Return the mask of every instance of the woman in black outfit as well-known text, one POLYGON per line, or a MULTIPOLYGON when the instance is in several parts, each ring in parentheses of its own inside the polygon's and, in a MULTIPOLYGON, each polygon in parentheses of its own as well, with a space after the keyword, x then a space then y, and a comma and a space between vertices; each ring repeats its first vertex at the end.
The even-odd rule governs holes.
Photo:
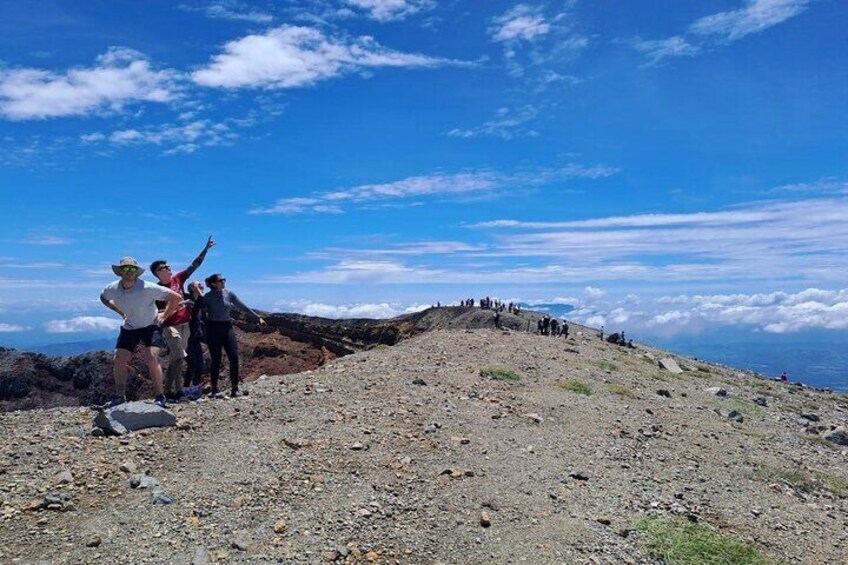
POLYGON ((189 321, 190 336, 186 350, 187 356, 187 363, 184 379, 183 397, 193 401, 202 395, 202 387, 201 380, 204 367, 202 344, 206 341, 202 305, 204 287, 200 281, 193 281, 189 286, 189 291, 185 300, 193 312, 189 321))
POLYGON ((220 371, 222 356, 222 348, 226 353, 228 358, 231 383, 231 396, 238 396, 239 370, 238 347, 231 321, 231 312, 234 307, 256 321, 261 325, 265 325, 265 320, 244 304, 235 293, 230 291, 225 288, 226 279, 220 274, 214 274, 206 279, 206 283, 210 290, 203 298, 203 307, 206 318, 206 337, 212 363, 211 370, 212 396, 218 393, 218 379, 220 371))

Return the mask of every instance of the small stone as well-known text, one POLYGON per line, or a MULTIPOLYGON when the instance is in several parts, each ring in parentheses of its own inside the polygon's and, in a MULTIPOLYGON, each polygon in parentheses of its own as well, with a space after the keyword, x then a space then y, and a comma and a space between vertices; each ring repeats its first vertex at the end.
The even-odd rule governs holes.
POLYGON ((169 505, 173 503, 173 500, 164 489, 159 488, 155 488, 152 493, 152 500, 154 505, 169 505))
POLYGON ((370 517, 372 516, 372 512, 366 508, 362 508, 357 511, 357 515, 360 517, 365 518, 370 517))
POLYGON ((524 417, 531 419, 534 423, 539 424, 543 421, 543 418, 537 413, 527 413, 529 414, 524 414, 524 417))
POLYGON ((367 560, 372 562, 377 560, 379 556, 376 552, 372 551, 368 551, 365 556, 367 560))
POLYGON ((356 442, 350 446, 350 450, 358 451, 366 449, 366 446, 360 442, 356 442))
POLYGON ((706 389, 706 392, 719 397, 725 397, 728 395, 728 391, 721 387, 711 387, 706 389))
POLYGON ((100 537, 95 535, 87 539, 86 543, 86 547, 93 548, 98 547, 101 545, 102 541, 100 537))
POLYGON ((192 565, 207 565, 210 560, 210 555, 208 551, 203 547, 196 547, 192 561, 192 565))
POLYGON ((123 461, 119 466, 119 470, 125 473, 135 473, 137 470, 137 466, 135 463, 128 461, 123 461))
POLYGON ((742 414, 735 410, 733 410, 728 413, 727 418, 735 421, 741 424, 744 420, 744 416, 743 418, 742 414))
POLYGON ((608 517, 602 516, 596 518, 596 521, 601 524, 607 526, 611 525, 611 521, 608 517))
POLYGON ((487 528, 491 526, 491 521, 488 512, 484 511, 481 511, 480 518, 480 524, 482 527, 487 528))
POLYGON ((273 531, 278 534, 284 533, 286 531, 288 526, 286 520, 281 518, 275 523, 273 527, 273 531))
POLYGON ((420 386, 426 386, 427 384, 424 380, 420 378, 417 378, 412 381, 412 384, 420 386))
POLYGON ((58 474, 56 478, 56 484, 69 484, 73 483, 74 479, 73 475, 70 470, 66 470, 58 474))
POLYGON ((240 551, 246 551, 249 547, 249 540, 243 535, 239 535, 233 539, 231 543, 231 547, 240 551))
POLYGON ((589 480, 589 476, 588 474, 584 472, 576 471, 577 472, 572 472, 569 476, 574 479, 576 480, 587 481, 589 480))
POLYGON ((335 549, 331 550, 325 551, 322 554, 323 559, 328 562, 334 562, 340 557, 337 551, 335 549))
POLYGON ((656 391, 656 395, 662 396, 667 398, 671 398, 671 392, 666 389, 660 389, 656 391))
POLYGON ((803 413, 803 412, 800 414, 801 418, 808 420, 812 422, 819 422, 820 420, 820 416, 816 414, 812 413, 803 413))
POLYGON ((105 436, 105 432, 102 428, 96 427, 91 430, 91 435, 94 437, 101 437, 105 436))
POLYGON ((768 405, 767 399, 764 397, 758 397, 753 400, 755 404, 763 407, 767 407, 768 405))
POLYGON ((839 426, 835 428, 822 434, 822 438, 835 444, 844 446, 848 446, 848 429, 843 426, 839 426))

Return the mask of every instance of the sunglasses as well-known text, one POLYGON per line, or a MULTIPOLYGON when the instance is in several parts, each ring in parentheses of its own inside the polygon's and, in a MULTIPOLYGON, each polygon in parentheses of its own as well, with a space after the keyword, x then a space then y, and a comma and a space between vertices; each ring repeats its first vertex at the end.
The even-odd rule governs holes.
POLYGON ((215 283, 225 283, 226 281, 226 279, 224 278, 220 279, 217 280, 211 282, 215 283))
POLYGON ((139 271, 139 268, 134 266, 124 266, 120 268, 121 272, 129 274, 135 273, 139 271))
POLYGON ((162 265, 164 266, 160 266, 157 270, 157 272, 163 270, 168 269, 166 270, 171 270, 171 267, 167 265, 162 265))

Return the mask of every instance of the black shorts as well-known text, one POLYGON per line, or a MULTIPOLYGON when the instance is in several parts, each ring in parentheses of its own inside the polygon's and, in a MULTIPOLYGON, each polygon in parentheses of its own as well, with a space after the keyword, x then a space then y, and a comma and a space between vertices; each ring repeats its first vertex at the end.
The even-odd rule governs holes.
POLYGON ((152 347, 165 348, 166 346, 160 326, 156 325, 152 325, 141 329, 129 330, 121 327, 116 345, 116 349, 124 349, 133 352, 141 342, 146 347, 152 347))

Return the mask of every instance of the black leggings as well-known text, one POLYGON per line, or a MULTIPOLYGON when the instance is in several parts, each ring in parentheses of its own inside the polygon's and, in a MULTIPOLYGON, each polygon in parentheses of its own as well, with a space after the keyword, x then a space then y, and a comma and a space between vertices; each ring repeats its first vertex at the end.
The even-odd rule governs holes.
POLYGON ((204 367, 203 353, 200 336, 192 332, 188 341, 187 350, 187 362, 186 371, 184 375, 184 387, 188 387, 200 384, 202 374, 204 367))
POLYGON ((229 369, 232 391, 238 390, 239 376, 239 370, 238 347, 234 331, 230 322, 221 322, 207 321, 207 343, 211 359, 211 382, 213 391, 217 391, 222 358, 222 349, 226 352, 229 363, 229 369))

